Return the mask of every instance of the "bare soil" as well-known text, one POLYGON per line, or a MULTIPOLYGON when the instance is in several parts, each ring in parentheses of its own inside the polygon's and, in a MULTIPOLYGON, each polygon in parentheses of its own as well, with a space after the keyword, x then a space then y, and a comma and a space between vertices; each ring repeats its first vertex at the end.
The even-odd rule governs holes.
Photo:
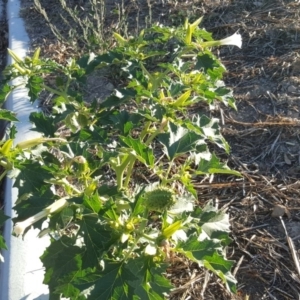
MULTIPOLYGON (((187 17, 193 20, 203 15, 204 19, 202 25, 217 38, 223 38, 237 31, 243 35, 243 46, 241 50, 229 47, 219 48, 216 52, 228 70, 225 80, 228 86, 233 88, 238 110, 237 111, 221 106, 212 113, 222 120, 223 134, 231 146, 231 154, 227 156, 218 150, 219 154, 227 160, 230 167, 240 171, 244 177, 240 178, 217 176, 204 179, 197 184, 201 205, 211 199, 221 208, 228 210, 231 218, 233 242, 227 250, 227 258, 236 261, 234 272, 238 281, 238 295, 230 295, 217 278, 187 261, 176 261, 167 275, 177 287, 171 295, 171 299, 300 299, 300 271, 297 266, 300 249, 300 132, 300 58, 299 54, 300 46, 299 25, 300 1, 274 0, 209 0, 205 1, 187 0, 166 0, 162 1, 128 0, 123 3, 117 1, 106 1, 105 28, 118 28, 124 25, 116 11, 128 20, 128 26, 123 31, 129 35, 135 33, 152 21, 177 26, 187 17)), ((41 47, 44 55, 60 60, 79 54, 70 45, 57 40, 47 25, 44 18, 37 11, 32 0, 22 0, 22 16, 26 22, 26 27, 32 42, 32 48, 41 47)), ((41 0, 42 5, 52 21, 59 27, 59 14, 64 10, 59 9, 57 0, 41 0)), ((102 97, 101 91, 112 84, 105 75, 100 74, 104 80, 102 85, 92 97, 102 97)), ((71 1, 67 4, 86 6, 88 1, 71 1)), ((62 34, 68 39, 68 31, 63 29, 62 34)), ((0 51, 5 49, 0 40, 0 51)))

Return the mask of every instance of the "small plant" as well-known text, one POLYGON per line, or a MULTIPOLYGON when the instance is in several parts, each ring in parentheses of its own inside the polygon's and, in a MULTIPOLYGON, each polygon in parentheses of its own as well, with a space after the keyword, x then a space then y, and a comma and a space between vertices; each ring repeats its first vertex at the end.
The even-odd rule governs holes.
MULTIPOLYGON (((88 54, 77 61, 71 59, 67 65, 61 65, 51 60, 41 60, 38 49, 32 58, 27 58, 23 61, 10 52, 16 62, 5 70, 6 81, 19 76, 25 79, 31 101, 35 100, 42 91, 46 90, 55 95, 52 115, 46 116, 42 113, 32 113, 30 119, 34 125, 34 129, 43 135, 39 143, 33 144, 25 152, 19 151, 13 168, 19 170, 15 184, 19 191, 19 198, 14 208, 17 212, 14 231, 18 235, 25 234, 30 226, 41 229, 41 235, 47 233, 51 235, 51 244, 45 251, 41 258, 46 271, 44 283, 48 285, 52 296, 74 299, 163 299, 173 287, 164 274, 176 256, 183 256, 217 274, 231 292, 236 292, 235 280, 230 272, 233 262, 226 259, 224 249, 229 243, 229 219, 227 213, 218 210, 209 203, 203 209, 198 206, 198 195, 194 185, 200 176, 217 173, 241 175, 235 171, 231 170, 209 150, 208 143, 213 143, 229 152, 229 146, 220 133, 217 119, 205 116, 198 103, 203 103, 210 107, 217 101, 235 107, 231 91, 223 85, 222 76, 225 69, 208 47, 231 44, 241 46, 241 39, 239 35, 219 41, 214 41, 209 33, 199 28, 200 19, 191 24, 187 21, 179 28, 156 26, 144 30, 135 38, 126 39, 116 33, 117 47, 101 55, 88 54), (85 103, 80 86, 85 83, 86 76, 101 68, 116 70, 116 76, 125 83, 101 103, 85 103), (44 80, 45 73, 55 75, 55 86, 50 86, 44 80), (47 220, 48 227, 42 230, 42 223, 47 220)), ((4 81, 2 99, 12 88, 4 81)))
MULTIPOLYGON (((80 1, 72 4, 66 0, 59 0, 57 4, 60 10, 64 12, 54 16, 60 21, 54 22, 48 14, 46 10, 43 6, 41 0, 34 0, 34 6, 37 13, 41 14, 55 37, 61 42, 65 43, 73 48, 74 53, 79 54, 83 52, 82 50, 89 51, 95 51, 100 52, 107 47, 104 28, 105 20, 106 3, 102 0, 98 0, 80 1), (62 31, 60 27, 53 23, 61 23, 65 25, 62 31)), ((120 19, 118 23, 124 23, 124 21, 120 19)), ((120 12, 118 17, 121 18, 120 12)))

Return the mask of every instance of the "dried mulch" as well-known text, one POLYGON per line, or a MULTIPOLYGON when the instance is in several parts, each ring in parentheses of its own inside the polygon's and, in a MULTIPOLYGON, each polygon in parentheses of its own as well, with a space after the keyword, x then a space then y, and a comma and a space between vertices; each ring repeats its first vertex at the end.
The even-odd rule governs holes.
MULTIPOLYGON (((202 178, 196 183, 201 205, 212 199, 215 204, 229 212, 232 226, 232 243, 227 250, 227 258, 236 261, 234 272, 238 281, 238 295, 230 295, 217 278, 193 263, 177 258, 167 275, 177 287, 172 293, 171 299, 296 299, 300 299, 300 272, 298 258, 300 247, 300 142, 299 131, 300 89, 299 85, 300 65, 299 51, 300 47, 299 27, 300 1, 266 0, 218 0, 198 1, 194 0, 158 1, 129 0, 122 4, 118 1, 106 3, 107 22, 105 26, 118 27, 120 22, 113 12, 118 8, 130 21, 127 31, 134 33, 138 23, 140 27, 145 26, 151 21, 177 25, 187 17, 194 19, 204 14, 203 26, 217 38, 228 36, 237 31, 243 35, 243 49, 226 47, 215 50, 228 70, 225 81, 234 90, 238 111, 234 111, 221 105, 211 113, 221 119, 223 134, 231 146, 231 152, 229 157, 216 148, 216 152, 227 160, 230 167, 240 171, 244 177, 213 176, 202 178), (153 12, 149 18, 149 8, 153 12)), ((49 29, 45 29, 45 21, 36 11, 32 0, 22 0, 23 16, 34 47, 41 46, 45 55, 60 60, 74 54, 69 46, 57 41, 49 29)), ((50 16, 57 16, 56 1, 41 1, 50 16)), ((78 1, 83 5, 88 2, 78 1)))

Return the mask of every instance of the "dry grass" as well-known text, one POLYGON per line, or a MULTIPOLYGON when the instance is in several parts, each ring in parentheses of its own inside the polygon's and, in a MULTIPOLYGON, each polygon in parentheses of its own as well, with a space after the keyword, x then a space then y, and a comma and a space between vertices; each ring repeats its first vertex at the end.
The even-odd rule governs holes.
MULTIPOLYGON (((214 33, 215 38, 224 37, 238 31, 243 35, 243 50, 238 50, 227 47, 216 51, 227 68, 226 83, 234 89, 239 111, 235 112, 222 106, 212 113, 222 119, 223 133, 233 149, 229 157, 222 154, 232 168, 239 170, 245 176, 241 179, 221 176, 209 177, 196 183, 202 205, 212 198, 220 208, 227 209, 231 217, 233 243, 227 250, 227 257, 236 261, 234 272, 238 280, 238 295, 229 295, 219 280, 194 264, 179 258, 168 271, 168 276, 177 287, 171 295, 171 299, 289 299, 300 299, 300 275, 297 263, 300 246, 300 142, 299 132, 300 90, 299 85, 300 65, 299 51, 300 47, 299 27, 300 1, 260 0, 162 1, 129 0, 124 2, 117 1, 106 3, 106 14, 104 20, 104 36, 108 36, 109 28, 131 34, 152 22, 158 21, 162 23, 177 25, 183 21, 185 17, 194 18, 205 15, 203 26, 214 33), (272 213, 275 207, 284 208, 272 213)), ((36 12, 32 0, 22 0, 24 9, 22 14, 25 18, 34 47, 41 46, 45 55, 62 60, 75 53, 68 43, 60 42, 52 35, 50 30, 45 30, 43 18, 36 12)), ((42 2, 50 18, 57 15, 51 0, 42 2)), ((105 47, 112 46, 109 39, 105 47)))

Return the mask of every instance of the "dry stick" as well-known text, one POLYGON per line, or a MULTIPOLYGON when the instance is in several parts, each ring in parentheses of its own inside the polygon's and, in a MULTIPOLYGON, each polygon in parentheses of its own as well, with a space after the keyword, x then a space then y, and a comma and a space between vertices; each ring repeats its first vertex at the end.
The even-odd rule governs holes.
POLYGON ((237 264, 233 272, 233 276, 235 277, 243 261, 245 256, 243 255, 242 255, 237 264))
POLYGON ((296 268, 297 271, 299 276, 300 276, 300 266, 299 262, 295 248, 293 241, 289 236, 284 222, 281 216, 280 215, 280 219, 285 232, 288 244, 294 261, 296 268))
POLYGON ((208 284, 210 277, 210 275, 207 269, 205 272, 205 275, 202 289, 200 295, 201 293, 202 298, 204 298, 204 295, 208 284))

